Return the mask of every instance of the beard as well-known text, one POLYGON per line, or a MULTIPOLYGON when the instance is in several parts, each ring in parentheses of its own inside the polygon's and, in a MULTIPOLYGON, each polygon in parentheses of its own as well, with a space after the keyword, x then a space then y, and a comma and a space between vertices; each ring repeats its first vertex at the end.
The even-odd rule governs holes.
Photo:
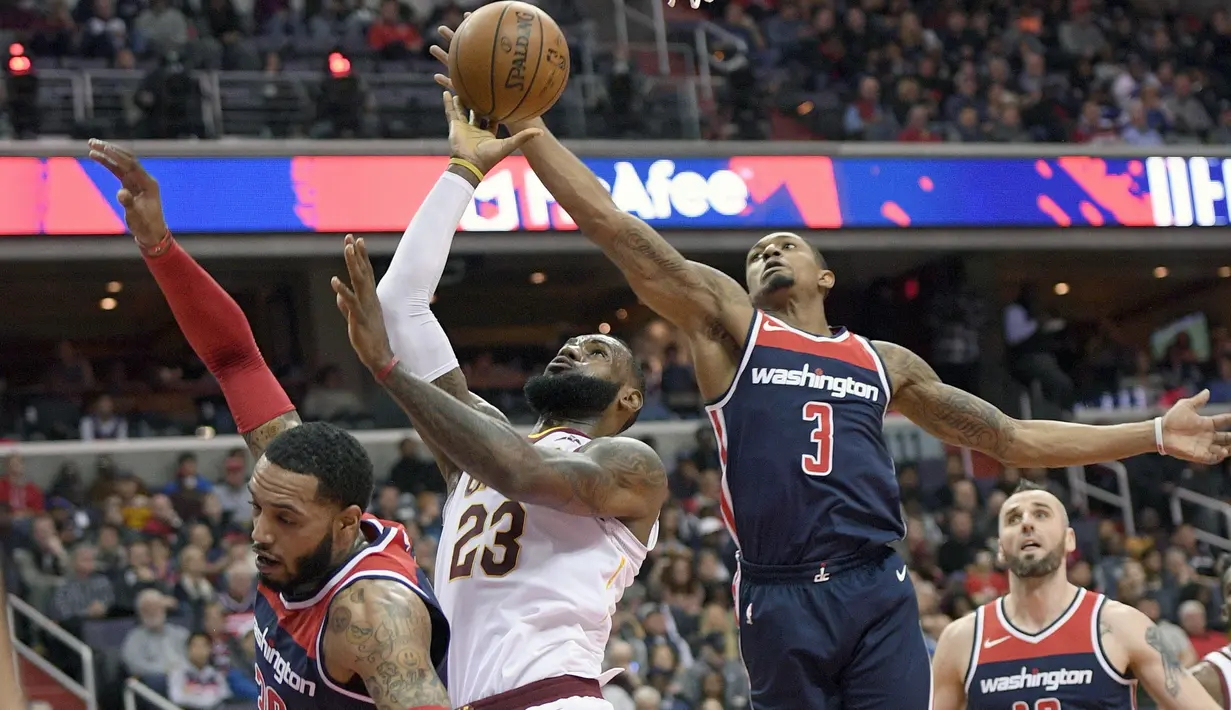
MULTIPOLYGON (((262 575, 258 575, 261 583, 275 593, 291 592, 292 597, 298 592, 310 591, 315 594, 315 585, 326 576, 333 566, 333 554, 332 535, 328 532, 313 551, 295 560, 293 564, 295 575, 285 580, 275 580, 262 575)), ((290 569, 291 565, 287 565, 286 569, 290 569)))
POLYGON ((1006 556, 1007 565, 1012 574, 1020 578, 1039 578, 1049 576, 1058 570, 1063 562, 1065 555, 1064 549, 1062 545, 1041 556, 1028 559, 1020 553, 1014 556, 1006 556))
POLYGON ((524 393, 527 402, 535 415, 569 419, 590 417, 602 413, 618 396, 621 385, 592 376, 566 372, 562 374, 542 374, 531 377, 525 382, 524 393))

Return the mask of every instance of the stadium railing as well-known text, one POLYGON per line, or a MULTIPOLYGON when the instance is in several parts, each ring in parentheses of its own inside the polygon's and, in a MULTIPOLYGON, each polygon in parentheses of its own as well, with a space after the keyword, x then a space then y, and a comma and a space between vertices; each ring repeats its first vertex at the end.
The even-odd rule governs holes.
POLYGON ((1066 469, 1070 489, 1076 506, 1085 512, 1089 512, 1089 500, 1093 499, 1117 508, 1120 514, 1125 534, 1131 536, 1136 535, 1134 509, 1128 477, 1127 469, 1121 461, 1111 461, 1092 465, 1110 470, 1114 475, 1116 482, 1116 490, 1112 491, 1089 482, 1086 475, 1086 466, 1071 466, 1066 469))
POLYGON ((142 710, 137 701, 138 697, 158 710, 181 710, 178 706, 143 683, 134 678, 129 678, 125 684, 123 694, 123 710, 142 710))
POLYGON ((64 629, 11 592, 8 599, 9 628, 14 632, 13 643, 18 655, 53 679, 84 703, 86 710, 97 710, 98 706, 94 668, 94 656, 92 648, 64 629), (64 645, 79 657, 82 670, 82 680, 78 682, 40 655, 32 648, 16 637, 17 616, 64 645))
POLYGON ((1173 524, 1178 525, 1185 523, 1184 502, 1204 509, 1221 521, 1221 526, 1225 533, 1221 535, 1210 531, 1201 525, 1195 524, 1192 527, 1195 537, 1206 544, 1224 551, 1231 551, 1231 539, 1225 535, 1231 533, 1231 505, 1222 500, 1205 495, 1184 487, 1176 487, 1172 492, 1170 500, 1170 511, 1173 524))

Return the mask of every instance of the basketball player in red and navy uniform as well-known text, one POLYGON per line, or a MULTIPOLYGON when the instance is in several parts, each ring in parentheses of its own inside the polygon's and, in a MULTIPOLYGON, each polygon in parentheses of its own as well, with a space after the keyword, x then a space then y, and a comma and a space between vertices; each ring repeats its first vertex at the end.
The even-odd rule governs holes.
POLYGON ((90 140, 90 158, 121 180, 118 201, 145 261, 190 346, 218 382, 237 427, 257 461, 249 486, 253 502, 253 547, 257 554, 260 589, 257 605, 257 679, 261 685, 260 710, 306 710, 319 708, 440 709, 450 706, 435 666, 444 658, 449 629, 400 529, 363 516, 373 490, 372 465, 361 445, 345 431, 324 423, 303 423, 290 400, 263 359, 245 316, 235 301, 172 237, 163 215, 158 184, 129 151, 104 141, 90 140))
MULTIPOLYGON (((1231 644, 1208 654, 1190 670, 1211 697, 1215 699, 1224 710, 1231 710, 1231 644)), ((1231 621, 1231 567, 1224 571, 1221 581, 1223 604, 1222 615, 1224 622, 1231 621)))
POLYGON ((1140 681, 1162 710, 1217 710, 1217 706, 1179 659, 1178 650, 1141 611, 1068 583, 1065 559, 1077 546, 1063 504, 1050 492, 1026 482, 1004 503, 1000 514, 999 559, 1009 569, 1009 593, 948 626, 942 634, 934 656, 934 710, 1136 710, 1135 688, 1140 681))
POLYGON ((608 189, 536 119, 510 128, 543 132, 521 148, 532 169, 580 230, 620 268, 640 300, 677 326, 688 339, 699 387, 716 433, 723 467, 721 513, 739 549, 739 571, 735 583, 742 653, 750 678, 753 706, 761 710, 807 707, 816 710, 921 710, 929 706, 930 666, 913 589, 904 561, 887 546, 905 535, 895 471, 882 430, 883 416, 893 408, 945 443, 977 449, 1011 465, 1057 467, 1117 459, 1157 450, 1194 461, 1216 462, 1229 455, 1231 415, 1202 417, 1196 409, 1208 399, 1208 391, 1179 403, 1158 421, 1103 427, 1048 421, 1015 421, 978 397, 942 383, 929 365, 906 348, 887 342, 872 342, 828 323, 824 300, 836 281, 823 256, 796 233, 767 234, 747 252, 746 289, 723 272, 687 259, 643 221, 616 205, 608 189))

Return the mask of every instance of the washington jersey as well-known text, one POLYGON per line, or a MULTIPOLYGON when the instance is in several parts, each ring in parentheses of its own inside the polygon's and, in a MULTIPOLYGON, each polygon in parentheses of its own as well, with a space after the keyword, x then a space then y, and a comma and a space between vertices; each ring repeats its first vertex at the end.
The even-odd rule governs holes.
POLYGON ((721 513, 745 561, 763 565, 791 565, 830 561, 882 548, 905 536, 894 464, 883 435, 883 423, 892 390, 883 362, 868 340, 839 327, 832 336, 811 335, 758 310, 750 327, 737 375, 725 395, 706 408, 715 432, 722 466, 721 513))
MULTIPOLYGON (((611 616, 626 587, 632 583, 657 536, 656 522, 647 547, 618 519, 572 515, 546 507, 515 502, 464 473, 443 510, 443 529, 436 561, 436 591, 446 617, 457 620, 450 643, 447 684, 452 705, 458 707, 539 681, 568 674, 605 683, 619 670, 603 672, 602 664, 611 626, 611 616)), ((559 427, 530 436, 536 446, 574 452, 588 442, 589 437, 578 431, 559 427)))
POLYGON ((410 539, 402 526, 364 515, 359 526, 370 544, 350 558, 311 598, 293 602, 261 585, 255 604, 256 679, 261 693, 259 707, 268 710, 313 710, 326 707, 332 710, 370 710, 373 703, 359 677, 343 682, 330 678, 326 670, 322 641, 331 602, 342 591, 359 580, 370 579, 386 580, 408 586, 422 599, 430 614, 432 625, 431 654, 433 663, 438 666, 444 660, 450 631, 426 577, 413 558, 410 539))
POLYGON ((1211 665, 1217 673, 1221 690, 1220 704, 1224 708, 1231 708, 1231 644, 1207 654, 1202 660, 1211 665))
POLYGON ((1117 671, 1106 658, 1100 641, 1099 614, 1106 599, 1103 595, 1081 589, 1065 612, 1050 626, 1035 634, 1028 634, 1014 627, 1004 612, 1003 597, 976 610, 975 631, 970 663, 965 680, 968 710, 1011 710, 1015 708, 1046 710, 1135 710, 1136 681, 1117 671))

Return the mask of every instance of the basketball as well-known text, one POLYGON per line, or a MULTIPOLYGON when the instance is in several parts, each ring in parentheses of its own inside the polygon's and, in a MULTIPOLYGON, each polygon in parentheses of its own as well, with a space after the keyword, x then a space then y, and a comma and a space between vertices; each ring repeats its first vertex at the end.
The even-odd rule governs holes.
POLYGON ((527 3, 507 0, 487 5, 473 12, 456 30, 449 48, 449 70, 455 91, 465 107, 479 116, 498 123, 510 123, 536 118, 551 108, 561 96, 569 77, 570 57, 566 39, 555 21, 544 11, 527 3))

